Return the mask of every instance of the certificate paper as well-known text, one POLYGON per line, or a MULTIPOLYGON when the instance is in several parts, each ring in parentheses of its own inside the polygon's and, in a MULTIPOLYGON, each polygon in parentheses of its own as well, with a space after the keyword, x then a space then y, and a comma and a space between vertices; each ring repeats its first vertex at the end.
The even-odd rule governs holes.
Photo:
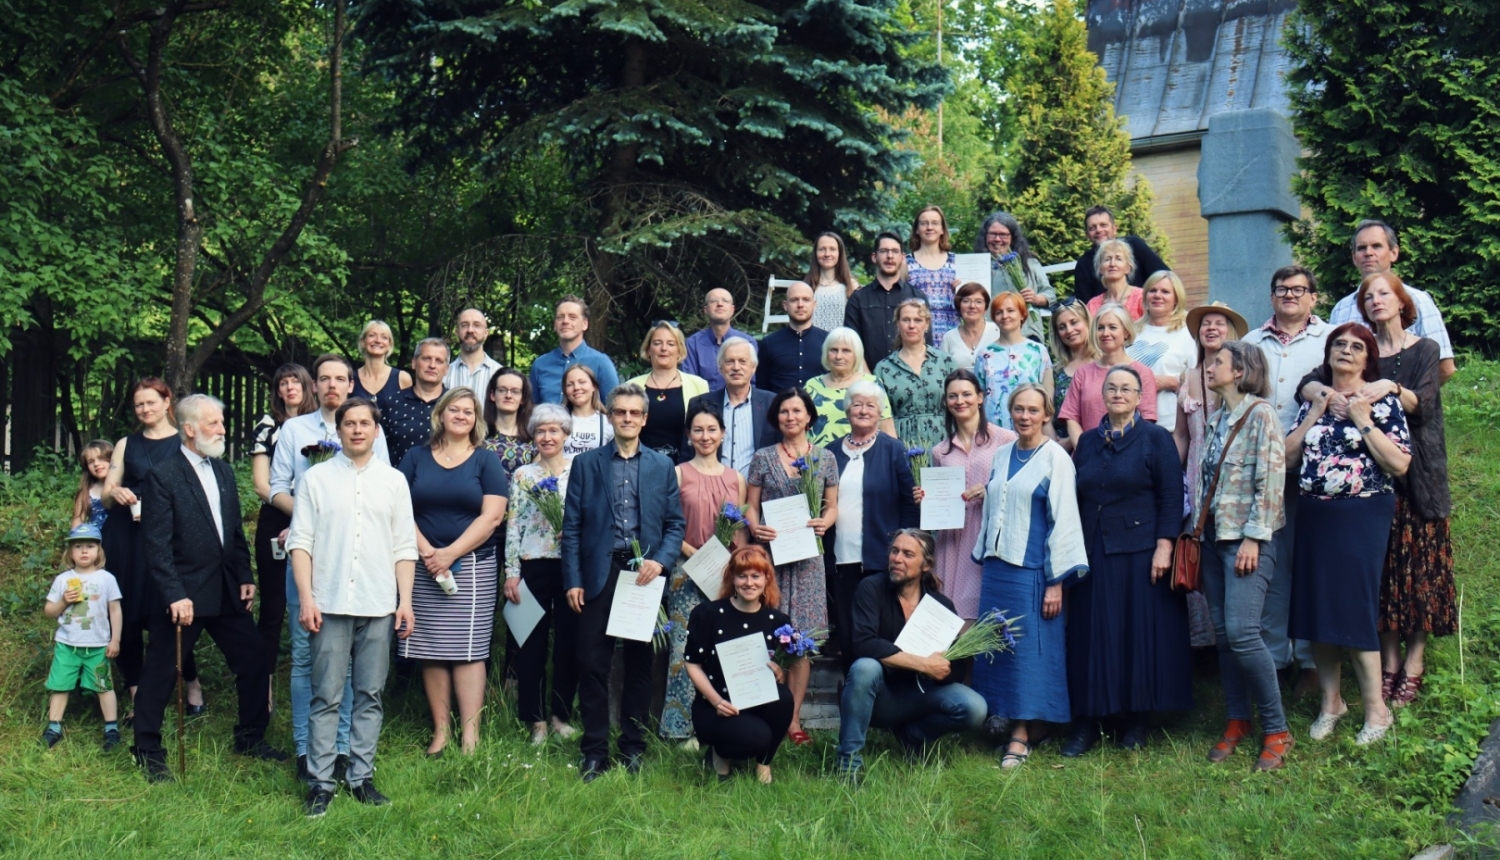
POLYGON ((930 595, 925 595, 893 644, 902 651, 920 657, 926 657, 946 651, 958 637, 963 625, 963 619, 945 607, 930 595))
POLYGON ((654 634, 667 577, 659 575, 645 586, 636 585, 637 572, 626 570, 619 573, 606 631, 606 636, 649 642, 654 634))
POLYGON ((921 469, 921 486, 924 492, 924 497, 920 507, 920 527, 927 531, 963 528, 965 517, 965 503, 962 497, 964 491, 965 469, 958 467, 943 467, 929 466, 921 469))
POLYGON ((774 564, 779 566, 815 557, 819 554, 816 535, 807 524, 811 516, 806 496, 800 493, 785 498, 761 502, 763 524, 777 531, 777 536, 769 545, 774 564))
POLYGON ((962 283, 977 282, 989 290, 992 276, 991 257, 988 253, 955 254, 955 264, 956 278, 962 283))
POLYGON ((533 595, 523 579, 519 585, 520 603, 515 603, 505 600, 502 592, 501 599, 503 603, 502 613, 507 627, 519 646, 524 645, 537 624, 546 614, 545 610, 533 595))
POLYGON ((709 600, 719 599, 722 588, 724 570, 731 558, 731 552, 715 537, 710 537, 703 546, 682 564, 682 569, 692 580, 709 600))
POLYGON ((738 709, 743 710, 778 700, 779 696, 774 674, 769 665, 769 654, 764 634, 755 633, 721 643, 715 647, 731 702, 738 709))

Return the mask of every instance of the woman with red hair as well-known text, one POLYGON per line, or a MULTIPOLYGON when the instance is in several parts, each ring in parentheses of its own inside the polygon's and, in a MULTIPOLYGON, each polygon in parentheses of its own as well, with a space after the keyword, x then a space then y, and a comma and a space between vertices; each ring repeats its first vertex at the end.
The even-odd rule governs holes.
POLYGON ((1007 430, 1013 430, 1009 407, 1010 395, 1024 384, 1033 383, 1041 385, 1049 401, 1053 399, 1054 380, 1050 355, 1043 345, 1024 336, 1023 326, 1027 319, 1028 306, 1019 293, 1000 292, 992 300, 990 313, 1000 332, 999 339, 977 353, 973 370, 981 385, 987 419, 1007 430))
POLYGON ((754 759, 759 782, 772 783, 771 763, 791 723, 794 702, 779 667, 768 658, 777 645, 776 630, 792 623, 789 617, 775 608, 781 598, 774 570, 767 552, 757 545, 736 549, 725 569, 719 599, 697 605, 689 617, 685 655, 687 670, 698 694, 692 708, 693 730, 705 749, 705 760, 723 781, 729 779, 732 760, 754 759), (716 651, 717 645, 751 635, 765 637, 769 666, 777 679, 778 700, 741 710, 730 700, 728 687, 716 651))

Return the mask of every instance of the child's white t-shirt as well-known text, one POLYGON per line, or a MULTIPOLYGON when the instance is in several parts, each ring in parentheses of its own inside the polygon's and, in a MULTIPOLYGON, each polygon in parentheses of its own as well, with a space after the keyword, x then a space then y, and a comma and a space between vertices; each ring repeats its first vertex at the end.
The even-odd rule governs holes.
POLYGON ((107 647, 111 638, 109 602, 122 599, 116 579, 108 571, 100 569, 87 573, 80 573, 74 570, 65 571, 56 577, 47 596, 49 602, 63 600, 65 592, 70 588, 69 580, 77 579, 84 598, 81 602, 68 605, 59 617, 56 641, 78 647, 107 647))

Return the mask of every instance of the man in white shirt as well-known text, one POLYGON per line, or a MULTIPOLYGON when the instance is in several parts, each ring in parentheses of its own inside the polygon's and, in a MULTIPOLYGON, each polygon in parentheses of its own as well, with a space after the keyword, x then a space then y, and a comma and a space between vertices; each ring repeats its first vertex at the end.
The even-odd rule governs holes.
POLYGON ((443 383, 448 388, 469 387, 482 402, 486 396, 489 380, 502 366, 485 352, 484 345, 489 335, 487 320, 482 312, 472 307, 460 312, 457 318, 455 334, 459 345, 459 356, 448 367, 443 383))
POLYGON ((411 498, 404 475, 372 454, 379 431, 379 408, 363 399, 345 402, 335 413, 342 452, 308 470, 297 484, 298 503, 287 543, 299 601, 299 625, 307 634, 312 660, 312 695, 309 722, 307 816, 318 817, 325 813, 335 790, 336 736, 346 687, 352 684, 354 695, 347 770, 344 779, 356 800, 377 807, 390 801, 373 786, 373 759, 383 717, 381 698, 390 663, 392 633, 406 639, 414 628, 411 598, 417 553, 411 498))
MULTIPOLYGON (((1358 270, 1362 279, 1372 275, 1389 273, 1399 257, 1399 247, 1395 230, 1381 220, 1364 220, 1357 225, 1351 245, 1353 263, 1358 270)), ((1407 330, 1418 336, 1434 340, 1440 348, 1440 379, 1444 384, 1456 371, 1453 349, 1440 310, 1430 294, 1405 283, 1405 290, 1414 303, 1418 319, 1407 330)), ((1334 327, 1353 320, 1369 327, 1357 305, 1358 288, 1334 305, 1328 323, 1334 327)))
MULTIPOLYGON (((286 514, 295 517, 294 495, 297 481, 313 464, 302 451, 306 446, 321 442, 337 442, 336 410, 353 394, 354 369, 345 357, 332 353, 322 355, 314 362, 312 370, 321 407, 319 411, 291 418, 281 428, 271 468, 270 481, 271 503, 286 514)), ((307 778, 308 718, 311 696, 312 659, 306 630, 296 623, 290 625, 291 662, 290 681, 291 718, 299 778, 307 778)), ((350 717, 353 698, 352 689, 346 689, 342 707, 338 744, 340 752, 348 753, 350 717)), ((300 613, 299 597, 289 563, 286 574, 287 612, 294 618, 300 613)), ((373 456, 382 463, 390 464, 384 436, 378 433, 373 444, 373 456)))

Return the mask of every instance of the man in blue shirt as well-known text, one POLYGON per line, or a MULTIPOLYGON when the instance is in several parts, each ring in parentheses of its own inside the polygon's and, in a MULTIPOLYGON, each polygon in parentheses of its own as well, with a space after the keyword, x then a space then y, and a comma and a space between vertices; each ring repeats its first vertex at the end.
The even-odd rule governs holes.
POLYGON ((799 387, 824 370, 821 364, 822 349, 828 333, 811 322, 815 305, 814 292, 808 284, 799 281, 788 288, 782 304, 790 322, 784 327, 765 336, 761 344, 756 380, 757 387, 775 394, 792 387, 799 387))
POLYGON ((584 300, 576 295, 564 296, 555 309, 553 328, 559 339, 559 347, 539 357, 533 363, 530 370, 530 380, 537 403, 563 403, 562 378, 567 368, 575 364, 586 364, 596 375, 601 393, 611 391, 620 383, 617 371, 610 357, 584 343, 584 335, 589 327, 589 309, 584 300))
POLYGON ((742 338, 749 341, 754 349, 757 341, 751 335, 733 328, 731 324, 736 312, 733 296, 727 289, 715 288, 706 293, 705 312, 709 322, 708 327, 686 338, 687 356, 680 365, 681 371, 699 376, 708 382, 710 389, 722 387, 724 383, 717 365, 718 349, 728 338, 742 338))

